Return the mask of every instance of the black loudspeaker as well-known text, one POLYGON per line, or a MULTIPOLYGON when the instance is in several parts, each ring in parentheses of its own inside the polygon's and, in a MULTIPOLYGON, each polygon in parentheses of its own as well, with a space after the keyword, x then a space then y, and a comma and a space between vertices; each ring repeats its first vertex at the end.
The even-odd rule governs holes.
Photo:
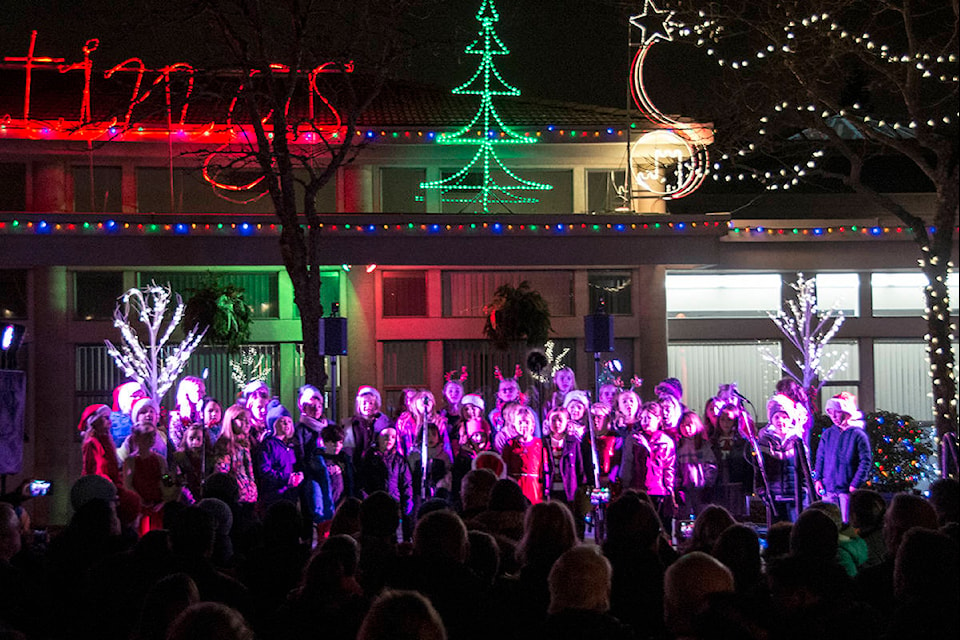
POLYGON ((615 350, 614 339, 613 320, 613 316, 606 314, 591 314, 584 317, 585 351, 589 353, 612 352, 615 350))
POLYGON ((347 318, 337 317, 329 317, 327 318, 321 318, 319 322, 319 351, 321 355, 328 356, 334 356, 347 355, 348 351, 347 318))

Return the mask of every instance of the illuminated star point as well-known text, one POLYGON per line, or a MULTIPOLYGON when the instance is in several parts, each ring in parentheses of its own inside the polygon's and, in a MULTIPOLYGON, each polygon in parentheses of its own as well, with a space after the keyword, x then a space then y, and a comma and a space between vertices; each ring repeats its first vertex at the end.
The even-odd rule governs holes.
POLYGON ((660 10, 652 0, 644 0, 644 8, 641 13, 630 18, 629 23, 641 30, 641 46, 647 46, 653 43, 658 39, 669 41, 673 40, 672 33, 677 25, 671 21, 676 11, 664 9, 660 10))

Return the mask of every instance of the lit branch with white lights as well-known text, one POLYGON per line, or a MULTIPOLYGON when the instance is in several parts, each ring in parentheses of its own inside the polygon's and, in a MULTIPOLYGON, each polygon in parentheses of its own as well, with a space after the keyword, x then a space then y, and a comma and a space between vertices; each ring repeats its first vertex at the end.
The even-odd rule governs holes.
POLYGON ((705 4, 670 1, 674 39, 695 43, 718 67, 718 84, 709 103, 716 127, 713 179, 719 184, 754 183, 771 192, 794 189, 803 183, 821 191, 853 192, 865 198, 873 207, 897 218, 919 248, 919 266, 927 278, 925 315, 934 415, 939 436, 957 430, 957 386, 952 345, 957 325, 951 323, 947 278, 953 266, 960 198, 960 130, 960 75, 957 56, 960 19, 955 3, 894 0, 878 3, 861 0, 732 0, 705 4), (936 196, 932 206, 912 207, 890 195, 899 191, 926 192, 936 196))
POLYGON ((108 351, 124 374, 140 383, 152 399, 159 402, 183 370, 190 356, 201 342, 206 332, 206 328, 201 331, 196 326, 188 332, 180 343, 171 349, 164 349, 182 319, 185 306, 179 294, 174 294, 169 286, 163 287, 153 282, 143 289, 133 288, 124 294, 114 313, 114 326, 121 331, 122 341, 118 349, 110 340, 105 341, 108 351), (134 326, 133 321, 139 321, 147 331, 148 345, 143 344, 134 326), (164 329, 164 324, 170 304, 175 298, 176 306, 164 329))
POLYGON ((782 309, 768 315, 781 332, 800 353, 802 358, 795 361, 796 370, 787 365, 782 358, 764 346, 760 348, 762 358, 778 367, 787 375, 802 385, 804 389, 819 389, 837 373, 846 367, 846 353, 827 352, 827 346, 837 333, 845 320, 844 312, 835 308, 824 311, 818 306, 815 279, 804 279, 803 274, 798 274, 797 281, 789 285, 796 293, 795 298, 787 301, 788 313, 782 309), (827 360, 833 360, 827 365, 827 360))

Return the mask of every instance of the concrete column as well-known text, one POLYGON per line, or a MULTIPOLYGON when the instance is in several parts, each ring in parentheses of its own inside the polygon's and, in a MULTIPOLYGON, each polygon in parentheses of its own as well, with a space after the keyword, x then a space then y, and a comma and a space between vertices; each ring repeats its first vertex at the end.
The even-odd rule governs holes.
POLYGON ((338 415, 346 417, 353 414, 353 401, 357 388, 362 385, 378 385, 378 369, 376 322, 378 305, 374 304, 377 288, 375 284, 377 272, 368 274, 361 268, 345 274, 346 281, 341 314, 348 318, 348 356, 340 359, 340 366, 344 365, 342 371, 340 394, 338 398, 339 410, 338 415))
POLYGON ((69 501, 69 488, 80 475, 80 446, 76 425, 78 417, 74 406, 75 374, 75 346, 68 338, 69 301, 67 281, 69 274, 65 267, 37 268, 34 273, 34 293, 33 374, 28 382, 33 387, 31 395, 35 403, 34 447, 35 451, 34 477, 50 480, 56 488, 45 500, 36 500, 34 516, 38 523, 51 524, 67 524, 72 513, 69 501))
POLYGON ((373 166, 362 166, 356 167, 352 166, 341 169, 341 177, 339 181, 337 198, 338 206, 338 212, 345 213, 374 212, 373 166))
POLYGON ((666 267, 659 265, 640 265, 637 271, 637 285, 634 290, 639 299, 638 320, 639 336, 635 342, 637 375, 643 378, 642 393, 644 397, 652 397, 654 386, 668 375, 668 333, 665 282, 666 267))
POLYGON ((61 162, 35 162, 33 168, 32 211, 61 213, 72 211, 72 206, 70 195, 72 187, 66 164, 61 162))

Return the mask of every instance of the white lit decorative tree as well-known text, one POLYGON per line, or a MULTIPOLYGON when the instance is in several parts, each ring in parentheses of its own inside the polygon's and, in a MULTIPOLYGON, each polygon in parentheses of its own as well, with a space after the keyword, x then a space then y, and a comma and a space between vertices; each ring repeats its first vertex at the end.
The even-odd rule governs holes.
POLYGON ((123 295, 114 313, 114 326, 120 330, 122 341, 119 348, 106 339, 108 352, 125 375, 139 382, 153 400, 159 402, 180 374, 193 351, 199 346, 206 332, 206 327, 202 331, 196 326, 187 333, 182 341, 171 350, 165 350, 165 346, 181 321, 185 307, 180 295, 173 293, 169 286, 163 287, 153 282, 142 289, 132 288, 123 295), (146 328, 149 340, 145 347, 132 323, 136 319, 146 328), (170 303, 175 298, 176 306, 165 328, 163 327, 170 303), (131 309, 135 315, 131 319, 131 309))
POLYGON ((558 355, 555 353, 556 345, 553 340, 548 340, 544 345, 544 353, 547 363, 542 372, 529 372, 532 378, 541 383, 549 383, 557 372, 564 367, 563 361, 570 351, 570 348, 564 348, 558 355))
POLYGON ((256 380, 267 382, 272 369, 267 363, 265 356, 254 347, 241 347, 238 358, 230 358, 231 378, 240 390, 247 384, 256 380))
POLYGON ((478 150, 468 164, 445 179, 420 183, 422 189, 440 189, 442 201, 467 205, 474 204, 484 213, 490 212, 491 205, 507 206, 514 204, 535 203, 539 200, 527 194, 531 191, 553 189, 550 185, 522 179, 506 167, 497 155, 495 145, 534 144, 537 138, 522 135, 505 124, 493 105, 493 96, 520 96, 520 91, 506 82, 494 65, 494 56, 510 54, 494 29, 494 24, 500 19, 493 0, 483 0, 475 18, 482 24, 478 39, 464 49, 467 54, 481 56, 481 62, 476 72, 468 81, 452 90, 452 94, 480 96, 480 108, 472 120, 456 132, 438 135, 438 144, 478 146, 478 150), (501 171, 505 176, 502 184, 495 180, 493 171, 501 171))
POLYGON ((768 315, 782 333, 800 353, 801 357, 794 362, 796 370, 787 365, 782 358, 765 347, 761 347, 761 355, 765 360, 774 364, 808 390, 818 390, 837 373, 846 367, 846 354, 826 351, 827 345, 837 333, 845 320, 844 312, 835 308, 824 311, 818 306, 814 279, 805 279, 801 272, 790 286, 796 293, 796 297, 787 301, 789 313, 781 309, 768 315), (832 360, 829 366, 824 359, 832 360))

